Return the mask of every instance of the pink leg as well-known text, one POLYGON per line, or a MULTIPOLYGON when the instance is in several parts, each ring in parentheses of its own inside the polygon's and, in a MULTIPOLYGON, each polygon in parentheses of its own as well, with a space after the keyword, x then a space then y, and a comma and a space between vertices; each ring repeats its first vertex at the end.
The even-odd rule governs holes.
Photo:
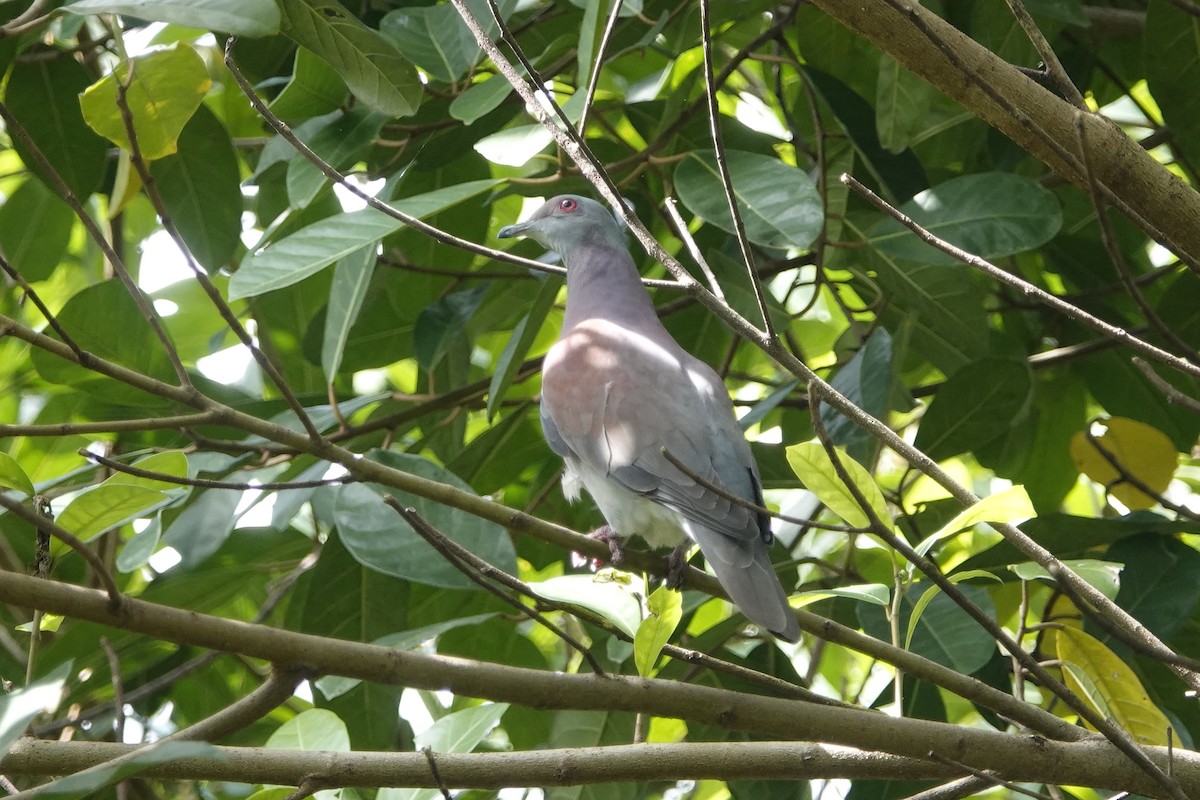
POLYGON ((624 553, 621 538, 610 526, 606 524, 596 529, 589 534, 590 538, 603 542, 608 546, 610 554, 609 563, 615 566, 620 564, 624 557, 624 553))

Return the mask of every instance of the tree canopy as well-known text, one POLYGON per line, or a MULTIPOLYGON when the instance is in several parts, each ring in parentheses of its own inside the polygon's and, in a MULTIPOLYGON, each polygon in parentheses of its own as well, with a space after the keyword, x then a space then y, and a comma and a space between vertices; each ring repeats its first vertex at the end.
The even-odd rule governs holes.
POLYGON ((949 797, 1034 790, 1039 797, 1200 796, 1200 609, 1200 194, 1200 6, 1190 0, 815 0, 343 2, 333 0, 40 0, 0 4, 0 387, 0 768, 7 789, 44 797, 369 798, 670 798, 949 797), (695 557, 679 592, 661 586, 667 559, 634 543, 617 569, 587 533, 602 521, 592 502, 567 503, 538 423, 539 366, 563 319, 564 271, 532 242, 498 242, 494 233, 557 193, 589 194, 614 208, 664 323, 683 346, 723 374, 760 465, 777 541, 772 554, 805 636, 791 646, 748 624, 695 557))

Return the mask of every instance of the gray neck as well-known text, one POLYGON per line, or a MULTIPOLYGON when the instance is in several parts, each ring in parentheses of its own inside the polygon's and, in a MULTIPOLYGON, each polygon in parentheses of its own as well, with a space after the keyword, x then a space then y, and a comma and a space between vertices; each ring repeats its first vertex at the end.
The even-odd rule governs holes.
POLYGON ((566 254, 568 298, 563 327, 564 334, 584 320, 598 318, 618 323, 653 338, 670 340, 670 336, 660 322, 629 253, 622 247, 618 248, 607 242, 588 242, 566 254))

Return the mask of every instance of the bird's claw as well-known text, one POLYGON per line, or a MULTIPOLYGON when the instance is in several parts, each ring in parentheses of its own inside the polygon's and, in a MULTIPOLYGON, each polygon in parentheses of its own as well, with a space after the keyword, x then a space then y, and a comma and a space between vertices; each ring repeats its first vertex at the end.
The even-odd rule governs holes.
MULTIPOLYGON (((609 550, 609 563, 614 566, 619 565, 624 559, 624 550, 620 536, 613 530, 611 526, 606 524, 599 527, 589 534, 589 538, 605 543, 609 550)), ((601 559, 593 559, 594 567, 600 566, 601 559)))
POLYGON ((667 573, 665 579, 665 585, 671 589, 679 590, 683 582, 683 575, 687 567, 688 553, 691 546, 691 542, 684 542, 672 549, 667 558, 667 573))

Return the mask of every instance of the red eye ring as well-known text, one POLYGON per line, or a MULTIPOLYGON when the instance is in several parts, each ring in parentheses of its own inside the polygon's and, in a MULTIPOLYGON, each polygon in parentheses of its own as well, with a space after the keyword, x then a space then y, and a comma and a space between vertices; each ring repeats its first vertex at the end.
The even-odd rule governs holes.
POLYGON ((564 198, 559 202, 558 206, 561 211, 568 212, 573 212, 578 209, 578 204, 573 198, 564 198))

